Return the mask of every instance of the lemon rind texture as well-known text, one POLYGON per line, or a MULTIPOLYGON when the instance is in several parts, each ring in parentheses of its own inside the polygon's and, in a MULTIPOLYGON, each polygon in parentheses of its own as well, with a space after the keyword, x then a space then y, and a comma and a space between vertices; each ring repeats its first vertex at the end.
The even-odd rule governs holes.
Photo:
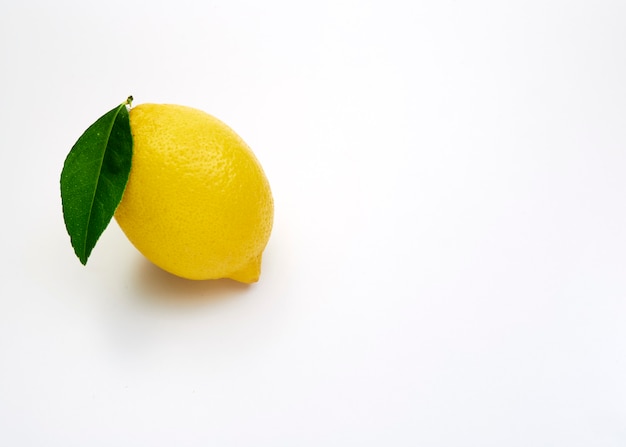
POLYGON ((246 283, 257 282, 260 275, 262 254, 269 240, 273 224, 274 203, 269 183, 259 162, 245 142, 228 126, 216 118, 202 111, 188 107, 164 104, 142 104, 131 109, 130 116, 134 145, 133 161, 130 176, 124 195, 115 215, 117 222, 132 244, 148 259, 161 268, 180 277, 197 280, 227 278, 246 283))

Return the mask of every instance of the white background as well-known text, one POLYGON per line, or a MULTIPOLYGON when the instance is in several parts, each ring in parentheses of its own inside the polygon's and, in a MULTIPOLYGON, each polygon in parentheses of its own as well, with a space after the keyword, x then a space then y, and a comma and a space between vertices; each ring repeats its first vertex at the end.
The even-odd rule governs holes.
POLYGON ((2 194, 0 312, 0 444, 8 446, 581 446, 624 447, 626 440, 626 6, 623 1, 276 1, 61 1, 5 2, 0 7, 0 190, 2 194), (250 144, 266 170, 276 201, 275 227, 265 254, 261 282, 248 287, 230 281, 190 282, 166 274, 145 261, 112 222, 84 268, 74 255, 63 223, 58 181, 65 155, 87 125, 131 94, 136 102, 168 102, 198 107, 224 120, 250 144))

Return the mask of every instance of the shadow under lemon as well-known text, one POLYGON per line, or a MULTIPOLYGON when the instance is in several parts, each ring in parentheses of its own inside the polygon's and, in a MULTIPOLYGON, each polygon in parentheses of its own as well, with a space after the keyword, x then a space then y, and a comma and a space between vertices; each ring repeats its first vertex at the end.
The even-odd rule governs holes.
POLYGON ((195 305, 208 302, 216 302, 245 296, 250 289, 251 285, 228 279, 206 280, 190 280, 176 276, 160 268, 142 256, 137 256, 135 275, 132 275, 135 288, 141 298, 167 305, 195 305))

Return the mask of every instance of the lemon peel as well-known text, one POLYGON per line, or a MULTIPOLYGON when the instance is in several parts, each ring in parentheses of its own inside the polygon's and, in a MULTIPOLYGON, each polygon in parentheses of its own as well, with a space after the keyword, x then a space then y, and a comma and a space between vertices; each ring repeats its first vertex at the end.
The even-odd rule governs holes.
POLYGON ((259 279, 263 252, 268 242, 273 225, 274 203, 269 184, 261 165, 247 144, 228 126, 213 116, 194 108, 169 104, 142 104, 130 109, 130 122, 133 139, 133 155, 129 179, 121 201, 115 213, 115 219, 132 244, 147 258, 162 269, 181 277, 196 280, 228 278, 245 283, 255 282, 259 279))

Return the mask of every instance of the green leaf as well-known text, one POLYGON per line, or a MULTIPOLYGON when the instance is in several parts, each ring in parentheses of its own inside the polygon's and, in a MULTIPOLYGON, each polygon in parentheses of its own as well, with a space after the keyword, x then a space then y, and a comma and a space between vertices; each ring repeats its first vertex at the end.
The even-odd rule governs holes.
POLYGON ((111 220, 120 202, 127 183, 131 167, 133 143, 127 106, 132 100, 131 96, 127 101, 106 113, 90 126, 80 137, 70 151, 65 161, 60 180, 62 204, 65 223, 73 248, 81 263, 85 265, 97 241, 111 220))

